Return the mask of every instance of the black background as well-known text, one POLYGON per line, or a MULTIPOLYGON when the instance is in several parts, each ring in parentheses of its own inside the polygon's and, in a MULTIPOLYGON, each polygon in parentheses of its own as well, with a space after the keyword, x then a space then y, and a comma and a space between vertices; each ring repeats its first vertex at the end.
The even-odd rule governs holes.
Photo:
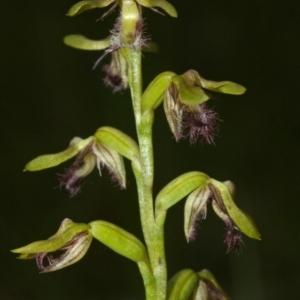
MULTIPOLYGON (((195 243, 186 244, 183 232, 183 201, 169 210, 166 225, 166 248, 169 276, 184 268, 202 269, 207 268, 213 272, 229 295, 236 300, 263 300, 296 299, 300 298, 299 169, 300 132, 299 119, 300 108, 299 89, 299 15, 300 11, 298 1, 172 0, 179 13, 178 20, 144 9, 148 33, 160 47, 160 54, 144 54, 144 87, 159 73, 168 69, 180 74, 193 67, 204 77, 213 80, 231 80, 247 86, 248 91, 242 96, 216 95, 210 103, 220 115, 223 121, 215 146, 201 145, 190 147, 188 141, 175 142, 168 127, 161 107, 157 110, 154 128, 155 163, 155 194, 174 177, 191 170, 202 171, 219 180, 232 180, 237 186, 236 203, 254 218, 262 234, 261 243, 244 237, 245 246, 241 255, 227 254, 223 243, 224 225, 210 209, 195 243)), ((95 39, 105 38, 117 15, 116 11, 103 21, 95 22, 105 10, 95 10, 71 19, 65 15, 73 0, 56 1, 18 0, 2 3, 1 14, 1 212, 0 300, 19 300, 144 299, 143 285, 136 265, 95 241, 84 258, 79 263, 58 272, 40 275, 33 261, 18 261, 9 250, 52 235, 66 216, 77 222, 87 222, 99 219, 110 221, 126 229, 142 239, 134 179, 127 161, 128 188, 121 192, 110 180, 105 169, 100 179, 96 171, 86 179, 83 191, 78 197, 71 199, 59 189, 56 174, 62 172, 63 166, 35 173, 22 173, 25 163, 41 154, 63 151, 74 136, 87 137, 93 134, 98 127, 105 125, 114 126, 135 137, 135 132, 129 92, 114 94, 103 85, 101 67, 92 72, 92 65, 102 53, 74 50, 63 45, 62 39, 66 34, 79 33, 95 39)))

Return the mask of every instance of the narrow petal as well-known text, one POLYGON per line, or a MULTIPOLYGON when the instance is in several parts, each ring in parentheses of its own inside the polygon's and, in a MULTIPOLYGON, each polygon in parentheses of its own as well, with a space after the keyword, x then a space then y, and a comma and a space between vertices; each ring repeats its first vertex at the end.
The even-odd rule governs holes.
POLYGON ((72 34, 74 35, 69 35, 65 37, 64 38, 64 43, 69 46, 77 49, 86 50, 103 50, 109 47, 110 45, 111 35, 106 38, 102 40, 91 40, 87 38, 84 36, 76 34, 72 34))
POLYGON ((195 81, 195 85, 199 86, 206 89, 216 92, 235 95, 240 95, 245 93, 246 89, 246 88, 241 85, 238 84, 230 81, 223 81, 217 82, 209 80, 207 80, 200 76, 199 73, 193 70, 190 70, 186 73, 189 73, 189 76, 193 76, 195 81))
POLYGON ((69 16, 76 16, 81 13, 88 10, 96 8, 100 8, 105 7, 116 1, 117 0, 88 0, 84 1, 81 1, 72 6, 69 10, 67 14, 69 16))
POLYGON ((126 186, 126 174, 123 157, 117 152, 116 151, 109 148, 107 148, 103 146, 96 142, 94 146, 93 144, 93 151, 97 158, 98 169, 100 170, 101 166, 102 165, 106 167, 110 173, 112 178, 112 180, 117 181, 117 182, 123 190, 126 186))
POLYGON ((143 6, 151 8, 154 7, 158 7, 162 9, 166 12, 171 16, 173 17, 177 17, 178 15, 176 10, 174 6, 170 3, 164 0, 136 0, 137 2, 143 6))
POLYGON ((207 185, 203 185, 192 192, 188 197, 185 204, 184 213, 184 229, 187 242, 193 241, 195 239, 198 220, 205 219, 207 210, 207 204, 211 196, 211 191, 207 185))

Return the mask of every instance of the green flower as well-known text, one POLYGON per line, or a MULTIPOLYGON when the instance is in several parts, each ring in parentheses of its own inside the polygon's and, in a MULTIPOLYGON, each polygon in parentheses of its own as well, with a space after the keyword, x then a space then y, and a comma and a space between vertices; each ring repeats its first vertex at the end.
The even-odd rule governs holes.
POLYGON ((39 156, 31 161, 25 166, 25 170, 32 171, 36 171, 56 166, 75 156, 76 156, 75 162, 70 167, 66 169, 64 173, 59 175, 60 187, 63 187, 70 192, 70 197, 73 197, 78 194, 81 188, 83 179, 92 172, 95 167, 97 167, 101 175, 101 167, 103 166, 107 168, 113 180, 117 181, 121 188, 126 188, 126 175, 123 158, 118 152, 100 142, 93 136, 86 139, 82 139, 78 137, 73 138, 69 146, 66 150, 59 153, 39 156))
POLYGON ((91 226, 84 224, 77 224, 68 219, 64 219, 59 228, 56 234, 55 234, 46 240, 34 242, 30 244, 20 248, 12 250, 12 252, 20 254, 19 259, 30 259, 35 258, 38 267, 42 274, 44 273, 58 270, 71 265, 80 260, 86 253, 90 245, 93 238, 92 234, 89 231, 91 226))
POLYGON ((164 109, 168 123, 176 141, 188 136, 191 144, 195 143, 199 139, 208 143, 214 143, 214 138, 218 130, 218 121, 220 121, 217 113, 213 110, 209 108, 205 102, 211 98, 205 90, 238 95, 245 93, 245 88, 235 83, 228 81, 216 82, 207 80, 200 76, 199 73, 193 70, 190 70, 181 75, 173 76, 164 96, 164 109))

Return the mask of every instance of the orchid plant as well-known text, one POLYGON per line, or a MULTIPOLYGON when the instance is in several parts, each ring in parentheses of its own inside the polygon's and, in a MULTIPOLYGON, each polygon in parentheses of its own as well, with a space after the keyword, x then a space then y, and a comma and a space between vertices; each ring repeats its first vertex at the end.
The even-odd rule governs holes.
POLYGON ((214 211, 224 222, 226 227, 225 241, 229 250, 238 250, 242 244, 242 233, 251 238, 260 240, 260 235, 252 219, 244 212, 237 207, 234 201, 235 187, 231 181, 219 181, 199 171, 193 171, 180 175, 163 187, 157 195, 152 194, 154 171, 152 133, 155 111, 158 106, 163 104, 167 121, 176 141, 186 138, 193 144, 199 140, 211 144, 218 129, 219 115, 206 104, 210 98, 208 91, 236 95, 242 95, 246 89, 241 85, 228 81, 217 82, 205 79, 195 70, 189 70, 180 75, 170 71, 159 74, 143 92, 142 85, 142 51, 155 51, 157 46, 144 36, 144 19, 141 14, 145 6, 156 12, 160 10, 172 17, 177 17, 177 12, 173 5, 164 0, 85 0, 77 3, 70 8, 68 15, 72 17, 95 8, 111 7, 104 13, 103 18, 117 8, 120 13, 108 37, 100 41, 91 40, 81 35, 70 35, 64 38, 65 44, 78 49, 89 50, 104 50, 104 54, 96 64, 100 63, 105 56, 110 56, 110 64, 103 67, 106 74, 104 81, 115 92, 126 89, 130 89, 137 135, 137 141, 118 129, 107 126, 97 129, 93 135, 84 139, 77 137, 72 139, 67 149, 59 153, 39 156, 28 163, 24 170, 36 171, 56 166, 74 157, 75 161, 65 173, 59 176, 60 186, 68 190, 72 198, 80 192, 83 179, 97 167, 100 172, 103 167, 107 168, 112 178, 123 190, 126 186, 126 173, 123 161, 124 157, 131 161, 132 170, 135 175, 141 223, 144 241, 140 241, 137 237, 116 225, 103 220, 93 221, 87 224, 75 223, 69 219, 64 219, 56 233, 46 240, 38 241, 11 251, 19 254, 21 259, 35 258, 39 269, 42 273, 55 271, 75 263, 85 255, 94 238, 121 255, 136 262, 143 280, 146 300, 188 300, 229 299, 209 270, 195 271, 191 269, 181 270, 168 281, 166 260, 164 246, 164 226, 168 209, 186 197, 184 212, 184 231, 187 242, 194 240, 199 222, 206 217, 207 207, 210 203, 214 211))

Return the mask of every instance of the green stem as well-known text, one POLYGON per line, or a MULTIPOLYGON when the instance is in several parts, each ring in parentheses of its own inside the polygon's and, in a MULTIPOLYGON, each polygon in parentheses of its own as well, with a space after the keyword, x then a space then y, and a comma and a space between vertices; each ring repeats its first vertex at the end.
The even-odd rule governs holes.
POLYGON ((154 216, 153 199, 153 194, 152 190, 153 186, 154 170, 153 154, 152 131, 152 127, 154 119, 154 111, 151 109, 141 114, 142 84, 141 59, 141 50, 130 49, 130 66, 129 83, 130 85, 136 124, 138 140, 140 149, 140 157, 141 169, 134 168, 134 171, 137 183, 139 202, 140 214, 142 227, 145 240, 148 251, 151 266, 156 282, 156 296, 154 300, 166 300, 166 284, 167 278, 166 263, 164 249, 164 236, 162 228, 156 225, 154 216))

